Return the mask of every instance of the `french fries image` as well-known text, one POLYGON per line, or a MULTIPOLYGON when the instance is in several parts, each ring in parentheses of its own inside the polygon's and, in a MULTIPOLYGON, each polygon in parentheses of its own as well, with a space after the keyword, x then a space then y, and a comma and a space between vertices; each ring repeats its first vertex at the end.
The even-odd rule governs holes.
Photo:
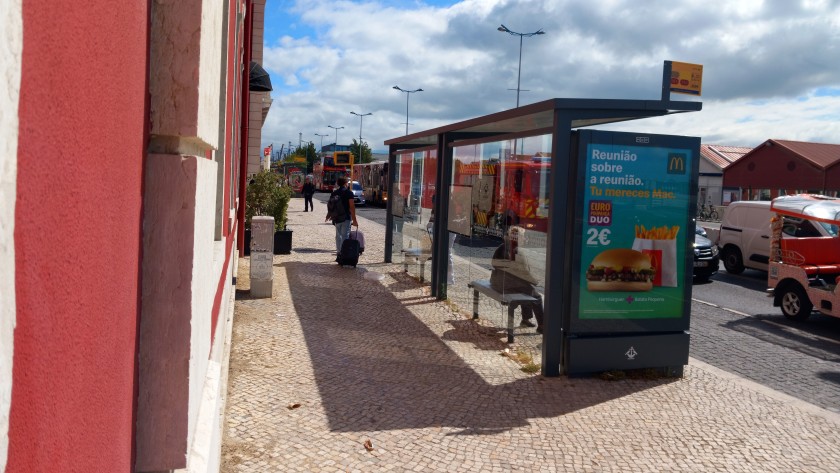
POLYGON ((654 240, 675 240, 680 229, 680 226, 670 226, 664 225, 657 227, 647 228, 643 225, 636 224, 635 227, 635 234, 636 238, 654 240))

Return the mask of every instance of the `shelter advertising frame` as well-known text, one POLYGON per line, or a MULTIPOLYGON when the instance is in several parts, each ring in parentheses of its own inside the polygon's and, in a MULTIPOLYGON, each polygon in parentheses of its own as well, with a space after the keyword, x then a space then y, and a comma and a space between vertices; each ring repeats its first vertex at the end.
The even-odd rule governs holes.
POLYGON ((671 367, 680 373, 688 358, 693 261, 692 245, 695 226, 694 217, 699 169, 700 138, 681 136, 587 130, 575 134, 578 165, 572 271, 568 279, 571 285, 571 304, 564 361, 565 371, 569 374, 617 369, 671 367))

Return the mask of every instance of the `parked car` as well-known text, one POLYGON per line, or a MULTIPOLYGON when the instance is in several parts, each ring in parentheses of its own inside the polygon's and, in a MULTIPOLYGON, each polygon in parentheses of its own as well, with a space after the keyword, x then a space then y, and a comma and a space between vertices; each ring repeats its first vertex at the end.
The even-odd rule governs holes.
POLYGON ((693 275, 695 280, 702 282, 708 281, 711 276, 717 273, 719 265, 719 253, 718 246, 705 236, 706 230, 697 225, 693 245, 694 254, 693 275))
MULTIPOLYGON (((767 271, 770 258, 771 210, 769 201, 738 201, 730 204, 727 208, 721 225, 717 242, 725 268, 729 273, 740 274, 747 268, 767 271)), ((822 236, 827 237, 834 236, 830 225, 817 223, 802 218, 792 217, 784 217, 782 238, 790 238, 822 236)))
POLYGON ((354 195, 354 203, 358 206, 362 206, 367 205, 363 193, 363 189, 358 181, 352 181, 351 185, 351 189, 354 195))

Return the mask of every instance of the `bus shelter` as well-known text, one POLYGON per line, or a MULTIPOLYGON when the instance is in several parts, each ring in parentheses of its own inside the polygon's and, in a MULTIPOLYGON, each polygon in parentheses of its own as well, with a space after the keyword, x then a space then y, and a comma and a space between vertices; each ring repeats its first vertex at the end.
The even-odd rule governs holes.
MULTIPOLYGON (((611 123, 701 110, 701 102, 671 101, 664 90, 662 100, 552 99, 388 140, 389 152, 385 262, 403 261, 407 271, 430 281, 432 295, 440 299, 449 298, 478 314, 478 296, 494 298, 503 308, 497 316, 503 326, 508 310, 539 311, 535 299, 542 299, 542 375, 551 376, 639 366, 673 366, 687 363, 691 267, 689 251, 696 197, 699 139, 637 133, 612 133, 578 129, 611 123), (638 232, 651 241, 677 233, 666 252, 669 259, 667 275, 659 274, 654 290, 588 292, 586 288, 598 286, 584 275, 598 249, 609 249, 610 243, 635 248, 638 232), (635 301, 667 299, 670 307, 649 306, 641 315, 598 305, 599 301, 625 299, 635 301), (598 362, 598 353, 614 343, 619 336, 622 360, 598 362), (660 160, 678 171, 646 176, 647 168, 660 160), (506 263, 509 277, 495 277, 506 263), (666 223, 659 222, 660 215, 671 215, 666 223), (673 286, 661 286, 663 275, 673 286), (616 310, 629 317, 611 317, 616 310), (615 225, 622 222, 621 237, 615 225), (529 284, 537 293, 522 287, 529 284)), ((639 249, 651 261, 662 251, 639 249)))

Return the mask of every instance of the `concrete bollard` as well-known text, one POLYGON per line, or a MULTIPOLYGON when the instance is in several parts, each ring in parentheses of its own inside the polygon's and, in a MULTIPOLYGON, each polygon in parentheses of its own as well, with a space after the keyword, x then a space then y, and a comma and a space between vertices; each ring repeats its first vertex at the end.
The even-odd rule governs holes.
POLYGON ((271 298, 273 289, 273 254, 274 232, 274 218, 270 216, 254 216, 251 221, 250 264, 250 296, 258 298, 271 298))

